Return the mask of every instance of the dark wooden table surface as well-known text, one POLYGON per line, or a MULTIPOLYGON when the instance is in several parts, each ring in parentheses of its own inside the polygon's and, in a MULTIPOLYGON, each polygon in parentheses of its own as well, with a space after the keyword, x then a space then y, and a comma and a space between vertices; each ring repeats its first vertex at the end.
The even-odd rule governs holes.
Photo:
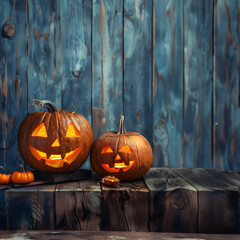
POLYGON ((99 184, 100 179, 93 176, 91 179, 61 183, 34 182, 29 186, 10 188, 4 191, 6 205, 7 227, 11 230, 66 230, 101 231, 168 232, 195 233, 206 233, 223 234, 227 233, 236 234, 240 233, 240 174, 236 172, 226 172, 210 169, 180 169, 158 168, 152 170, 142 179, 130 182, 122 182, 120 187, 116 188, 109 187, 99 184))
POLYGON ((145 232, 133 232, 101 231, 10 231, 0 231, 0 239, 5 239, 20 240, 24 239, 28 240, 32 239, 39 240, 37 239, 52 240, 63 240, 61 239, 68 240, 73 240, 77 239, 92 240, 136 240, 181 240, 226 240, 226 239, 233 240, 240 240, 240 235, 207 234, 179 233, 167 233, 145 232))

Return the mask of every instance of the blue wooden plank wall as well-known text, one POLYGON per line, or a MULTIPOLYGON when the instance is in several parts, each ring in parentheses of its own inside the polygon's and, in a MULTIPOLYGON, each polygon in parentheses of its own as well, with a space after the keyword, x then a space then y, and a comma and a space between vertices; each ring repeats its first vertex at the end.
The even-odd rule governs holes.
MULTIPOLYGON (((117 130, 120 113, 126 116, 126 130, 136 131, 144 135, 152 145, 154 155, 153 166, 184 167, 196 167, 240 170, 240 41, 240 0, 82 0, 1 0, 0 5, 0 163, 9 172, 16 170, 18 165, 23 162, 19 154, 16 140, 17 128, 27 113, 37 110, 32 104, 32 98, 52 100, 58 108, 82 113, 91 123, 95 138, 106 131, 117 130), (14 24, 16 31, 12 38, 4 37, 4 27, 9 24, 14 24)), ((89 158, 83 167, 90 168, 89 158)))

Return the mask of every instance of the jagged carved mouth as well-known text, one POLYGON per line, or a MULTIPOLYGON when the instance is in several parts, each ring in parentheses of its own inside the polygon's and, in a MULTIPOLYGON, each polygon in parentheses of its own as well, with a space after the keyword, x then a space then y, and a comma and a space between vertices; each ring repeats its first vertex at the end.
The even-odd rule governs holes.
POLYGON ((35 148, 30 144, 30 148, 31 152, 36 159, 40 161, 44 161, 46 165, 57 168, 62 167, 63 167, 64 163, 70 164, 76 159, 80 152, 81 148, 81 146, 80 146, 72 151, 69 152, 65 154, 64 158, 62 158, 61 154, 51 154, 49 158, 47 158, 47 154, 43 152, 38 150, 35 148))
POLYGON ((118 163, 114 163, 114 167, 110 167, 109 164, 101 164, 101 165, 106 171, 111 172, 117 172, 122 171, 124 172, 130 169, 134 163, 135 161, 134 159, 133 161, 129 161, 129 165, 127 165, 123 162, 118 163))

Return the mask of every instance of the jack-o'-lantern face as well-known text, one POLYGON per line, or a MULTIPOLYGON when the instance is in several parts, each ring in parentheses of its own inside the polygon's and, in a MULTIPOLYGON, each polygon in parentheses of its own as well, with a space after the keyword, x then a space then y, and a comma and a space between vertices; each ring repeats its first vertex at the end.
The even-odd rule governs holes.
POLYGON ((112 173, 123 172, 127 171, 132 167, 135 162, 135 155, 133 152, 133 151, 129 145, 125 145, 118 150, 117 154, 115 154, 110 146, 106 145, 102 150, 100 159, 101 165, 107 172, 112 173))
POLYGON ((149 143, 141 134, 134 132, 126 132, 124 124, 124 116, 121 116, 119 123, 119 131, 110 131, 104 133, 96 139, 92 147, 91 151, 91 155, 90 159, 92 168, 98 175, 102 177, 107 176, 113 176, 123 181, 128 181, 137 179, 141 177, 148 172, 152 164, 153 156, 151 145, 149 143))
POLYGON ((92 130, 90 125, 86 118, 85 118, 80 114, 74 112, 62 111, 55 112, 36 112, 32 113, 25 118, 18 129, 18 143, 20 154, 29 166, 39 171, 55 173, 70 172, 78 169, 86 160, 91 148, 93 136, 92 130))
MULTIPOLYGON (((60 143, 58 138, 56 138, 51 145, 51 149, 48 152, 49 152, 47 157, 47 152, 42 151, 36 148, 31 144, 30 143, 30 148, 31 152, 36 159, 45 163, 46 165, 58 168, 59 167, 63 167, 64 163, 71 164, 76 158, 80 152, 81 150, 81 146, 77 146, 74 150, 67 152, 61 152, 61 148, 60 143)), ((41 123, 40 125, 36 127, 32 134, 32 138, 41 138, 41 142, 47 141, 48 136, 47 133, 44 123, 41 123)), ((65 138, 76 138, 80 136, 80 134, 79 130, 75 127, 73 123, 70 123, 67 130, 65 138)))

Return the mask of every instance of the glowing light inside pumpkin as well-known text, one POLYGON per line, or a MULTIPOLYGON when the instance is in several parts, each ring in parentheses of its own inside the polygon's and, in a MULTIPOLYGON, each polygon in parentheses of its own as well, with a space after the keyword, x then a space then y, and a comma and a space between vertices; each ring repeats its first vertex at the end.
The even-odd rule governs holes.
POLYGON ((101 165, 106 171, 111 172, 119 172, 121 168, 123 172, 124 170, 124 172, 130 169, 134 163, 136 161, 129 161, 129 165, 126 165, 124 162, 120 163, 115 163, 113 168, 110 167, 109 164, 101 164, 101 165))
POLYGON ((76 159, 80 152, 81 148, 81 146, 80 146, 74 150, 66 153, 63 159, 61 156, 61 154, 51 154, 49 158, 47 158, 47 154, 43 152, 36 149, 30 144, 30 148, 31 152, 36 159, 40 161, 41 159, 45 160, 45 164, 56 168, 61 167, 63 167, 64 162, 71 164, 76 159))
POLYGON ((118 153, 116 157, 115 156, 115 161, 120 160, 121 160, 121 158, 118 153))
MULTIPOLYGON (((129 164, 127 165, 123 162, 118 162, 122 160, 119 154, 118 153, 114 159, 115 162, 113 167, 110 167, 109 164, 101 164, 101 165, 106 171, 114 173, 115 172, 119 172, 121 168, 121 171, 126 171, 130 169, 135 162, 135 160, 129 161, 129 164)), ((127 145, 125 145, 121 148, 120 148, 119 152, 123 152, 131 154, 133 154, 133 152, 131 148, 127 145)), ((107 145, 102 149, 101 154, 109 153, 113 153, 113 151, 110 147, 110 146, 107 145)))
POLYGON ((66 137, 73 137, 80 136, 80 134, 79 130, 75 127, 73 123, 70 123, 66 134, 66 137))
POLYGON ((60 145, 59 140, 57 138, 51 146, 52 147, 59 147, 60 145))
POLYGON ((133 153, 132 149, 127 145, 124 146, 118 151, 121 152, 133 153))
POLYGON ((46 128, 43 122, 42 124, 41 124, 33 131, 32 136, 45 137, 47 137, 47 133, 46 128))
POLYGON ((108 146, 106 146, 102 149, 101 154, 108 153, 113 153, 112 149, 107 145, 108 146))

